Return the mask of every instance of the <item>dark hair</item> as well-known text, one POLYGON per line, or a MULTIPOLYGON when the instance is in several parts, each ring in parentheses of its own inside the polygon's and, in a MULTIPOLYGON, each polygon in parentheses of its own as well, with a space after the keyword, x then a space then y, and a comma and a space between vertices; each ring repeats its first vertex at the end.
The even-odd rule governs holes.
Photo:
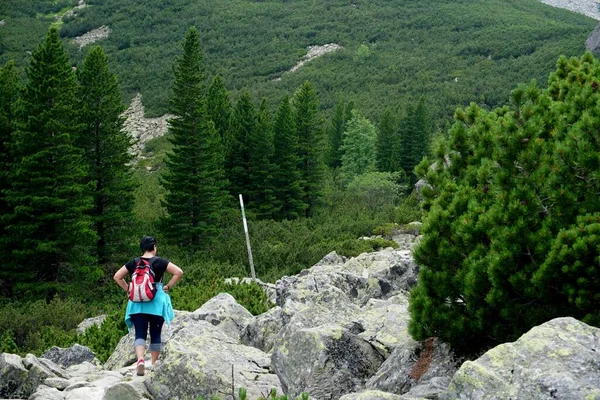
POLYGON ((157 242, 156 241, 153 237, 147 236, 141 239, 140 243, 140 247, 142 251, 152 251, 157 242))

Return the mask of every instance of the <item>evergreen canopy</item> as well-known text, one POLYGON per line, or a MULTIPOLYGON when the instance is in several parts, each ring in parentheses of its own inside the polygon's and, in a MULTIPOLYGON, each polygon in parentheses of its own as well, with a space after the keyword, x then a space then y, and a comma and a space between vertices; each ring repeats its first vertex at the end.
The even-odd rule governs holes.
POLYGON ((424 218, 423 239, 414 251, 416 261, 422 266, 418 284, 410 294, 410 331, 417 340, 437 335, 458 350, 472 353, 505 341, 514 340, 530 328, 551 318, 569 315, 600 327, 600 238, 600 203, 597 198, 600 190, 600 62, 587 52, 581 59, 563 57, 558 60, 556 71, 550 75, 548 90, 540 90, 535 82, 512 91, 510 105, 488 112, 474 104, 455 113, 456 121, 445 140, 436 148, 434 164, 424 160, 417 170, 429 183, 422 189, 424 218))

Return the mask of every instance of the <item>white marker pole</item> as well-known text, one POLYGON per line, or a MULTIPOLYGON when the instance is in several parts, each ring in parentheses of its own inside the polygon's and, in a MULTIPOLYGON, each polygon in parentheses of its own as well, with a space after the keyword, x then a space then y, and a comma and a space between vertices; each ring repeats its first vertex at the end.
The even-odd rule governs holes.
POLYGON ((253 281, 257 280, 256 279, 254 266, 249 235, 247 223, 245 214, 244 205, 242 194, 239 194, 239 197, 242 214, 244 229, 245 234, 248 253, 249 261, 250 264, 252 277, 253 281))

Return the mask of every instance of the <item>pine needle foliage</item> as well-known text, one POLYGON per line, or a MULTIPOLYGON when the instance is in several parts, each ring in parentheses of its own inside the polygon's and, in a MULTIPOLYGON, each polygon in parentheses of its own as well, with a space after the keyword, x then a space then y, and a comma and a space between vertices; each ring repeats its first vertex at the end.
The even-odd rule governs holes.
POLYGON ((531 328, 552 318, 569 315, 600 327, 600 277, 598 237, 600 205, 597 200, 600 189, 600 93, 599 88, 600 62, 589 53, 579 58, 560 58, 545 90, 540 90, 535 82, 520 86, 512 92, 509 106, 487 111, 474 104, 463 110, 458 110, 447 140, 441 143, 435 151, 433 164, 426 160, 419 165, 418 174, 429 182, 422 190, 424 219, 422 230, 423 239, 414 250, 415 259, 422 266, 417 287, 410 294, 410 333, 418 340, 436 335, 463 353, 475 353, 502 342, 514 340, 531 328))
POLYGON ((273 163, 275 168, 273 179, 275 191, 276 205, 276 210, 273 217, 278 220, 287 219, 294 219, 303 215, 307 206, 303 201, 303 197, 302 176, 299 168, 300 164, 298 156, 298 140, 289 96, 285 96, 280 103, 275 119, 274 128, 274 148, 273 163))
POLYGON ((19 290, 50 294, 57 290, 58 284, 62 282, 92 281, 98 277, 98 270, 93 267, 95 260, 90 254, 96 238, 89 215, 92 205, 92 185, 86 183, 87 165, 83 160, 83 151, 75 146, 74 138, 80 127, 77 122, 75 96, 77 88, 75 76, 69 58, 55 29, 51 29, 37 49, 33 52, 30 66, 27 70, 27 80, 18 109, 19 122, 13 141, 15 162, 11 179, 11 188, 6 191, 6 200, 12 211, 8 217, 6 229, 11 239, 11 262, 3 270, 2 275, 10 281, 18 276, 19 290))
POLYGON ((124 119, 121 115, 125 108, 122 102, 120 89, 117 78, 109 69, 108 60, 102 48, 96 46, 90 50, 77 74, 79 82, 78 103, 81 127, 78 137, 79 147, 85 151, 84 159, 87 164, 88 176, 94 187, 92 193, 94 205, 90 213, 94 223, 94 228, 98 239, 95 253, 99 263, 115 262, 117 255, 122 253, 123 236, 131 231, 131 226, 133 203, 133 188, 131 171, 129 165, 133 158, 129 151, 132 141, 128 134, 123 129, 124 119))
POLYGON ((198 31, 192 26, 186 35, 183 45, 183 53, 177 59, 174 71, 175 78, 170 106, 171 113, 175 116, 168 121, 170 138, 173 148, 166 163, 167 169, 162 182, 167 191, 164 205, 168 214, 163 220, 164 233, 169 242, 183 246, 191 250, 198 250, 213 238, 216 233, 224 199, 224 178, 223 155, 221 139, 207 111, 204 83, 205 79, 198 31))
POLYGON ((313 86, 307 81, 297 90, 292 100, 298 141, 298 154, 304 194, 304 201, 306 205, 305 216, 309 217, 313 215, 323 193, 323 186, 326 169, 325 164, 326 140, 321 118, 319 112, 319 98, 313 86))

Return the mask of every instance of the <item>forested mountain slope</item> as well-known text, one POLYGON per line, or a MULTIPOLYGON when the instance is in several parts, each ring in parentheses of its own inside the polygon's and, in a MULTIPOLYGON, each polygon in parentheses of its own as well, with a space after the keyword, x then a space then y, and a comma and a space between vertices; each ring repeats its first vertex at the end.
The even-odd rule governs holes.
MULTIPOLYGON (((536 78, 544 84, 559 55, 578 55, 582 53, 585 40, 596 23, 593 19, 548 6, 536 0, 433 0, 429 1, 389 0, 297 0, 293 1, 203 0, 88 0, 88 7, 78 10, 77 15, 56 23, 54 15, 78 4, 76 0, 39 1, 13 0, 0 11, 0 18, 6 22, 0 29, 0 63, 15 59, 19 67, 26 64, 29 52, 38 44, 50 23, 61 24, 61 35, 67 40, 104 25, 110 28, 110 37, 99 42, 105 49, 129 99, 141 90, 148 114, 159 115, 166 111, 173 62, 185 32, 193 24, 200 31, 208 77, 220 72, 234 97, 246 86, 256 100, 264 96, 272 107, 304 81, 309 80, 317 88, 323 108, 329 108, 339 100, 351 100, 370 117, 377 117, 387 105, 400 107, 422 95, 426 96, 435 118, 439 121, 451 115, 456 107, 473 101, 493 106, 503 103, 514 84, 536 78), (309 62, 294 73, 283 74, 305 55, 308 46, 338 43, 344 49, 309 62)), ((72 43, 70 49, 73 60, 80 61, 85 53, 72 43)))

